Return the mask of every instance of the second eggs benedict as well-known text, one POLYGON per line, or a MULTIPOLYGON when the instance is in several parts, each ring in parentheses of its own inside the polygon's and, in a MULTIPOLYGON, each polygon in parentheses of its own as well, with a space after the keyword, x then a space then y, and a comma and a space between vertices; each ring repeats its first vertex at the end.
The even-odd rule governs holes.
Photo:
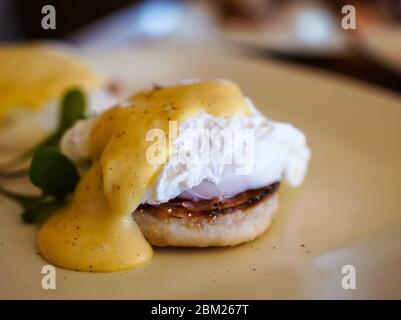
POLYGON ((75 87, 80 87, 86 94, 88 102, 88 114, 97 114, 103 111, 114 103, 116 99, 113 86, 110 80, 76 56, 64 50, 52 46, 41 44, 22 44, 18 45, 0 45, 0 121, 1 129, 8 138, 0 140, 0 145, 17 146, 20 142, 31 138, 27 131, 33 134, 37 132, 48 131, 52 129, 56 123, 57 113, 61 98, 66 91, 75 87))

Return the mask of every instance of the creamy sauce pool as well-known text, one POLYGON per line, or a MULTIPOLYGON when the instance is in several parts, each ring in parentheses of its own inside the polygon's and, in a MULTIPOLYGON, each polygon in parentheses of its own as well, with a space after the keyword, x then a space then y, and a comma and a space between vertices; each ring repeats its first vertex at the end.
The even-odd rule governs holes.
POLYGON ((140 204, 147 189, 155 180, 163 165, 150 165, 146 159, 146 151, 151 142, 146 142, 146 135, 149 130, 158 128, 167 133, 169 121, 177 121, 178 126, 187 119, 198 114, 201 109, 215 117, 231 117, 235 115, 248 115, 250 111, 240 89, 231 82, 215 81, 157 89, 140 93, 129 99, 130 107, 116 107, 104 113, 97 121, 91 135, 92 166, 80 181, 69 205, 47 220, 40 230, 37 239, 39 249, 43 257, 50 262, 61 267, 74 270, 102 272, 123 270, 134 267, 149 260, 152 255, 151 246, 147 243, 133 219, 132 214, 140 204))

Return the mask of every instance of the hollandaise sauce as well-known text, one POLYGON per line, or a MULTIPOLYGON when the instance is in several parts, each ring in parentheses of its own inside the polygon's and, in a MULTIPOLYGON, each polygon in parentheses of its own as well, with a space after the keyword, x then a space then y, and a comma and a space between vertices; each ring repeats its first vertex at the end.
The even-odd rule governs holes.
POLYGON ((60 97, 64 91, 73 86, 79 86, 85 89, 90 89, 103 83, 105 79, 101 76, 93 72, 90 68, 74 57, 68 55, 62 54, 58 51, 45 46, 35 45, 16 45, 12 46, 0 46, 0 118, 7 114, 9 111, 17 107, 36 110, 44 106, 44 104, 60 97))
POLYGON ((39 249, 43 257, 50 262, 67 269, 99 272, 116 271, 131 268, 150 260, 152 253, 151 246, 147 243, 133 219, 132 214, 140 204, 147 189, 154 182, 163 164, 151 164, 147 161, 146 152, 151 143, 146 140, 147 131, 156 128, 168 132, 169 121, 177 121, 178 125, 190 117, 197 115, 202 110, 217 117, 229 117, 241 114, 246 116, 249 112, 247 104, 240 90, 235 84, 225 81, 213 81, 158 89, 142 92, 129 99, 129 106, 110 109, 99 117, 91 134, 90 144, 92 159, 91 167, 81 180, 77 187, 69 205, 47 220, 40 230, 37 239, 39 249))

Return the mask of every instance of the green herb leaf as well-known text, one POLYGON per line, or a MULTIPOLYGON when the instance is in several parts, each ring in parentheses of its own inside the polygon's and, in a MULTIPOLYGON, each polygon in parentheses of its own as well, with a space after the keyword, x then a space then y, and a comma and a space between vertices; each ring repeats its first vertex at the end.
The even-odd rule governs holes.
POLYGON ((84 119, 86 115, 86 102, 84 93, 80 89, 76 88, 70 90, 66 92, 62 100, 60 113, 58 126, 56 131, 36 147, 42 147, 42 146, 58 148, 60 140, 64 133, 75 124, 75 122, 81 119, 84 119))
POLYGON ((67 130, 74 125, 76 121, 80 119, 84 119, 86 115, 86 106, 85 95, 81 90, 76 88, 70 90, 65 94, 63 98, 58 129, 57 132, 60 136, 67 130))
POLYGON ((80 178, 76 167, 71 160, 56 150, 48 147, 41 147, 35 151, 31 164, 29 173, 30 179, 33 184, 41 189, 44 194, 52 195, 58 198, 61 198, 73 191, 80 178))
POLYGON ((64 133, 75 124, 75 122, 81 119, 84 119, 86 115, 86 102, 84 93, 79 89, 75 88, 67 91, 62 100, 60 113, 58 127, 54 134, 53 134, 42 142, 38 147, 44 146, 58 148, 60 140, 64 133))

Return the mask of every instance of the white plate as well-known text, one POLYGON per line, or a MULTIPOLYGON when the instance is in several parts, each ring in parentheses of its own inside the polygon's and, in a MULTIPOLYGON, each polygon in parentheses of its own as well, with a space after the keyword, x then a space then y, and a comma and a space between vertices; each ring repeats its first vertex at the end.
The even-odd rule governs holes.
MULTIPOLYGON (((127 272, 103 274, 81 273, 57 269, 57 289, 43 291, 41 269, 46 263, 37 253, 35 246, 35 227, 20 223, 19 206, 6 199, 0 198, 0 298, 43 298, 68 299, 116 298, 126 299, 227 298, 401 298, 401 199, 400 195, 401 185, 401 103, 398 97, 339 78, 281 64, 233 55, 225 51, 196 48, 179 48, 171 49, 149 48, 141 50, 124 50, 92 54, 92 59, 113 74, 127 81, 126 90, 131 91, 152 83, 174 81, 187 78, 205 78, 222 77, 235 80, 263 111, 270 118, 291 122, 306 133, 313 154, 309 173, 303 186, 298 189, 282 188, 280 208, 277 217, 266 234, 254 242, 232 248, 200 249, 155 249, 155 256, 148 264, 127 272), (356 268, 356 290, 344 290, 341 284, 343 275, 341 271, 346 264, 356 268)), ((12 187, 22 190, 25 183, 14 182, 12 187)))

